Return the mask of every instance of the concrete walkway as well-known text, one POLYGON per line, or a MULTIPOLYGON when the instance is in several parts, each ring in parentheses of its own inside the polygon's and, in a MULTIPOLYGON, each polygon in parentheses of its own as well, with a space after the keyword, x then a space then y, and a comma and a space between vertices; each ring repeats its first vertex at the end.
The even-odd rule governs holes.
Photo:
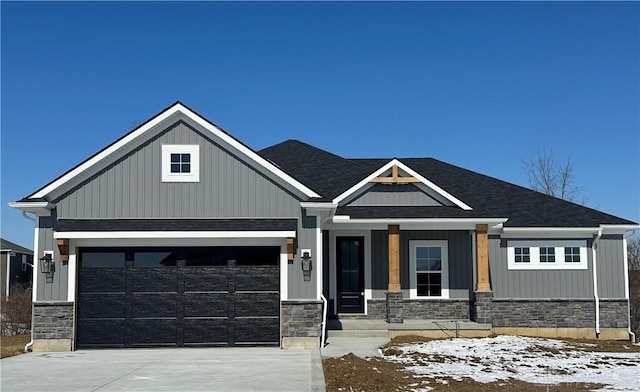
POLYGON ((323 348, 321 350, 322 357, 339 357, 351 353, 363 358, 368 357, 381 356, 379 348, 389 342, 389 337, 329 337, 327 340, 327 345, 323 348))
POLYGON ((0 387, 3 392, 22 392, 121 391, 302 391, 319 392, 325 390, 320 353, 316 350, 282 350, 278 348, 191 348, 170 349, 150 349, 84 350, 61 353, 30 353, 0 360, 0 387))

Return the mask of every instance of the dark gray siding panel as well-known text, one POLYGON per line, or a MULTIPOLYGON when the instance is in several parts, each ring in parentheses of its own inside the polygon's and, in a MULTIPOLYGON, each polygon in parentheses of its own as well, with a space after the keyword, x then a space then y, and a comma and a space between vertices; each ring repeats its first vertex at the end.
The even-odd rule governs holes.
POLYGON ((588 249, 588 270, 557 270, 553 271, 533 270, 508 270, 507 263, 507 247, 501 247, 501 240, 493 237, 489 242, 489 258, 491 282, 494 298, 541 298, 554 299, 560 298, 575 299, 584 299, 593 298, 593 277, 591 249, 588 249))
POLYGON ((371 274, 372 284, 372 298, 385 298, 385 292, 388 288, 388 235, 387 231, 381 230, 371 232, 371 265, 372 270, 371 274))
POLYGON ((598 293, 601 299, 614 299, 625 298, 624 261, 623 239, 604 237, 597 242, 597 261, 598 293))
POLYGON ((67 301, 68 287, 68 264, 63 264, 60 260, 58 248, 54 241, 52 227, 53 217, 40 217, 38 227, 38 245, 37 247, 39 255, 34 256, 36 263, 45 251, 54 251, 55 267, 55 272, 49 277, 39 271, 37 279, 37 301, 67 301))
MULTIPOLYGON (((449 266, 449 298, 461 298, 468 299, 473 288, 473 258, 471 237, 468 231, 444 231, 416 230, 414 231, 400 231, 400 278, 405 298, 409 298, 409 287, 410 271, 409 254, 410 250, 409 245, 411 240, 448 240, 449 266)), ((388 272, 388 246, 387 231, 372 231, 372 272, 373 298, 384 298, 384 293, 386 289, 388 272)))
POLYGON ((317 269, 319 265, 317 257, 318 253, 316 237, 316 216, 309 216, 302 219, 303 224, 299 227, 297 241, 296 256, 293 263, 288 263, 288 283, 289 299, 317 299, 317 287, 316 285, 317 269), (304 281, 303 272, 301 266, 300 249, 311 249, 312 261, 312 266, 311 281, 304 281))
POLYGON ((300 208, 296 198, 277 184, 206 136, 182 121, 178 121, 159 133, 150 140, 93 176, 56 200, 58 217, 85 219, 198 217, 203 218, 226 217, 298 217, 300 208), (200 183, 162 183, 161 178, 161 148, 162 144, 198 144, 200 148, 200 183))
POLYGON ((390 205, 399 206, 441 206, 442 204, 414 185, 412 184, 375 184, 364 193, 349 203, 348 206, 386 206, 390 205))

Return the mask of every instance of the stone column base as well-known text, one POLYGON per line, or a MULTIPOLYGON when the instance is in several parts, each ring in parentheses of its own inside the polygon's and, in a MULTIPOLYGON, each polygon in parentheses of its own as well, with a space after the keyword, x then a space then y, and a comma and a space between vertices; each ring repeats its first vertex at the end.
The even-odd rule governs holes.
POLYGON ((492 316, 491 312, 493 297, 492 291, 474 291, 474 305, 472 310, 473 312, 473 320, 479 323, 492 323, 492 316))
POLYGON ((404 309, 403 296, 402 292, 386 292, 386 306, 387 304, 386 321, 389 323, 403 323, 404 315, 404 309))
POLYGON ((59 352, 72 351, 72 339, 36 339, 33 343, 32 348, 31 348, 33 352, 59 352))

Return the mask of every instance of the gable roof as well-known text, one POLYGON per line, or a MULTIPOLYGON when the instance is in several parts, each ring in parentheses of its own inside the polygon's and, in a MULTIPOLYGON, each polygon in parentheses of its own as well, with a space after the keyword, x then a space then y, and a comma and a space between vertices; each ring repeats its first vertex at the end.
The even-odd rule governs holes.
POLYGON ((3 251, 12 251, 27 254, 33 254, 33 251, 10 241, 0 238, 0 250, 3 251))
MULTIPOLYGON (((451 218, 474 217, 507 217, 508 221, 504 223, 504 227, 597 227, 602 224, 615 225, 637 225, 634 222, 550 196, 431 158, 398 158, 399 161, 473 209, 465 210, 455 207, 339 207, 336 213, 361 218, 380 218, 389 217, 404 218, 447 217, 451 218)), ((324 201, 331 201, 339 195, 355 185, 387 163, 390 159, 347 159, 295 140, 289 140, 257 152, 262 156, 274 162, 295 178, 311 187, 321 194, 324 201)))
POLYGON ((333 203, 337 204, 364 188, 375 178, 388 171, 394 166, 396 166, 411 176, 416 178, 423 184, 453 204, 464 210, 472 210, 472 208, 460 200, 410 168, 398 160, 394 158, 362 180, 333 199, 333 203))
POLYGON ((85 160, 25 198, 21 201, 40 201, 49 194, 67 183, 121 148, 131 143, 173 115, 181 113, 237 150, 242 154, 250 159, 303 194, 309 197, 320 197, 313 190, 295 179, 272 163, 268 161, 244 144, 213 123, 209 121, 178 101, 142 124, 85 160))

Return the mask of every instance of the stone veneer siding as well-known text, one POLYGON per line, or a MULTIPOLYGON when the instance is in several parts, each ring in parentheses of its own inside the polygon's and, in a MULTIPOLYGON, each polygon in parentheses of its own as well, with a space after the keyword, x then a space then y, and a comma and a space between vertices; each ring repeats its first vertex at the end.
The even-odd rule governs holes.
POLYGON ((56 339, 73 339, 73 323, 74 313, 73 315, 74 306, 73 302, 39 302, 33 304, 33 339, 51 340, 56 339))
MULTIPOLYGON (((470 301, 466 299, 451 299, 425 300, 403 299, 403 319, 432 319, 449 320, 453 319, 460 320, 470 320, 470 301)), ((351 318, 374 319, 380 319, 385 320, 387 316, 387 301, 380 299, 372 299, 367 302, 367 316, 354 317, 350 315, 351 318)))
MULTIPOLYGON (((595 317, 595 302, 591 299, 494 299, 491 308, 492 323, 494 327, 529 327, 552 328, 589 328, 594 327, 595 317)), ((628 300, 600 300, 600 328, 626 328, 628 324, 628 300)))
POLYGON ((403 292, 386 292, 386 321, 389 323, 403 323, 404 305, 403 296, 403 292))
POLYGON ((308 338, 311 337, 318 337, 318 343, 321 335, 322 319, 322 302, 313 300, 303 301, 289 300, 281 302, 281 333, 283 338, 296 337, 308 338))

